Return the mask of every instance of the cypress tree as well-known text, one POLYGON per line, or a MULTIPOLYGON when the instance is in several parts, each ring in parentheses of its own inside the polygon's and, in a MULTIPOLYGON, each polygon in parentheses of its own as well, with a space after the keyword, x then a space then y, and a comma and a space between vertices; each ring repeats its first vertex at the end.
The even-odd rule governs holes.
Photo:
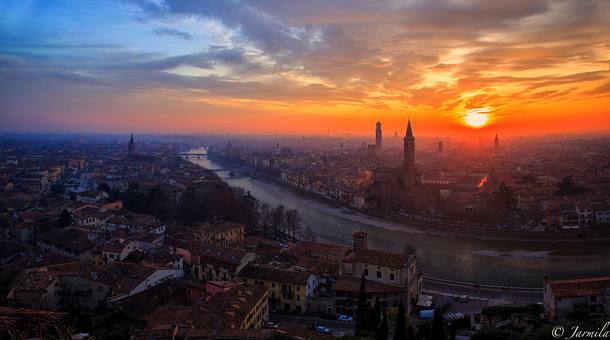
POLYGON ((383 318, 383 319, 381 323, 380 329, 378 333, 377 340, 388 340, 389 333, 389 329, 387 319, 387 315, 384 311, 383 318))
POLYGON ((416 340, 416 338, 414 332, 414 328, 412 324, 410 322, 409 325, 407 327, 407 339, 410 340, 416 340))
POLYGON ((402 299, 400 301, 397 317, 396 325, 396 329, 394 335, 394 340, 407 340, 406 322, 405 317, 405 308, 402 299))
POLYGON ((362 331, 369 331, 368 322, 368 317, 366 300, 365 279, 363 274, 362 276, 362 280, 359 292, 357 306, 355 332, 362 331))
POLYGON ((381 322, 381 307, 379 299, 379 295, 378 293, 375 301, 374 308, 372 314, 373 318, 372 319, 375 326, 381 322))
POLYGON ((443 340, 447 338, 445 336, 444 321, 442 313, 442 309, 439 307, 437 307, 434 312, 434 316, 431 329, 430 336, 429 338, 432 340, 443 340))

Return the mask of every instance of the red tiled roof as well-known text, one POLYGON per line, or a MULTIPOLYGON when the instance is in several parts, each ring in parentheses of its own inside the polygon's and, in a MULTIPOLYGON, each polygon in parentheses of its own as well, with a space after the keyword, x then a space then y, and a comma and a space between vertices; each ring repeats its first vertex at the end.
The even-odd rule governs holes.
POLYGON ((55 280, 59 277, 59 272, 49 271, 30 271, 26 276, 19 284, 15 289, 16 292, 38 292, 43 291, 55 280))
POLYGON ((548 283, 555 298, 578 297, 603 294, 602 289, 606 288, 610 288, 610 277, 604 277, 600 278, 596 278, 572 280, 550 281, 548 283))
POLYGON ((371 249, 359 248, 344 258, 343 262, 357 262, 389 267, 397 268, 406 266, 416 257, 408 254, 395 253, 373 250, 371 249))
POLYGON ((60 313, 44 311, 38 311, 27 309, 4 307, 0 307, 0 335, 5 336, 8 330, 14 330, 14 328, 7 329, 6 326, 17 325, 22 326, 30 336, 38 334, 39 328, 44 335, 48 329, 53 329, 63 321, 67 313, 60 313), (17 324, 13 324, 15 320, 17 320, 17 324))
MULTIPOLYGON (((335 284, 332 289, 336 291, 359 292, 360 286, 362 282, 362 278, 355 277, 350 275, 344 274, 339 278, 335 284)), ((398 292, 407 291, 408 288, 399 286, 385 284, 380 282, 375 281, 366 279, 365 282, 365 291, 368 293, 393 292, 398 292)))

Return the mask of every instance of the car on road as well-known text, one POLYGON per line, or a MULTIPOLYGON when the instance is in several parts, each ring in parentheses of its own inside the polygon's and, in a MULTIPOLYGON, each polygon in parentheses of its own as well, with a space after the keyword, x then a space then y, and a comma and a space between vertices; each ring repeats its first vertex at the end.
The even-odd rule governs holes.
POLYGON ((267 322, 267 324, 263 327, 266 329, 278 329, 280 327, 277 323, 270 321, 271 322, 267 322))
POLYGON ((316 330, 318 332, 320 332, 328 334, 330 333, 330 330, 327 328, 323 326, 318 326, 316 330))
POLYGON ((465 303, 469 301, 469 296, 467 295, 462 295, 461 299, 462 300, 460 301, 465 303))
POLYGON ((344 321, 349 322, 353 321, 353 318, 351 317, 349 317, 345 315, 340 315, 338 319, 340 321, 344 321))

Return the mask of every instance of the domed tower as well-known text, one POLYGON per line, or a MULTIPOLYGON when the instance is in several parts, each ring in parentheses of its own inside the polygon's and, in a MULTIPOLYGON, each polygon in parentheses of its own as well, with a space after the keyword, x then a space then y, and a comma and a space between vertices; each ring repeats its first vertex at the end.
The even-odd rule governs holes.
POLYGON ((404 138, 404 188, 413 188, 415 184, 416 177, 415 164, 415 138, 413 135, 411 125, 409 120, 405 137, 404 138))

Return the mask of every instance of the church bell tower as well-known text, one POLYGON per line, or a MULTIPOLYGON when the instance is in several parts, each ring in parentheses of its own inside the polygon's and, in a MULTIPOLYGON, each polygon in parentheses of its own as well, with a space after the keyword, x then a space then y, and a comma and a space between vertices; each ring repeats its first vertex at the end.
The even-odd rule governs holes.
POLYGON ((416 172, 415 171, 415 138, 413 135, 411 125, 409 120, 405 137, 404 138, 404 187, 407 189, 412 189, 415 185, 416 172))
POLYGON ((378 121, 376 124, 376 149, 377 155, 381 155, 382 149, 382 136, 381 123, 378 121))

